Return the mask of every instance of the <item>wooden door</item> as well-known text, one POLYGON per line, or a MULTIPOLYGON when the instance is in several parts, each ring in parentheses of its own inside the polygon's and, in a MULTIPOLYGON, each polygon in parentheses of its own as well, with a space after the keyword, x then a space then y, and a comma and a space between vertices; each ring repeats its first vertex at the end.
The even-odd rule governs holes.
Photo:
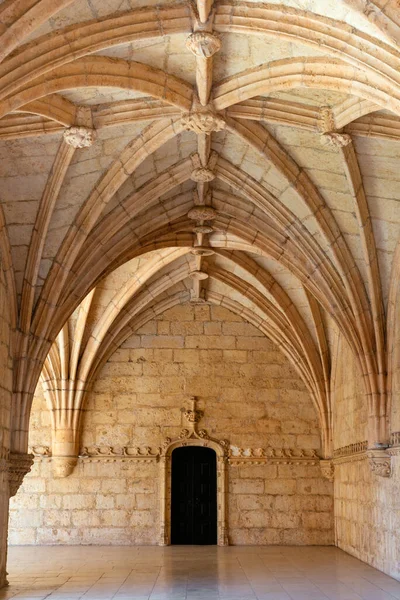
POLYGON ((212 449, 194 446, 176 448, 172 454, 171 543, 176 544, 212 545, 217 543, 217 481, 216 454, 212 449))

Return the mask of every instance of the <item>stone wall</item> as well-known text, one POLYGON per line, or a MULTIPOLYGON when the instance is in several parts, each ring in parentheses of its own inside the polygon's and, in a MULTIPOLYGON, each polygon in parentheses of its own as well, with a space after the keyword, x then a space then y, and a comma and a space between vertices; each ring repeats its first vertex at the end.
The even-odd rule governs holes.
MULTIPOLYGON (((168 310, 163 316, 148 323, 120 347, 103 368, 87 401, 82 437, 82 447, 132 446, 158 448, 166 438, 176 438, 185 424, 181 408, 192 394, 199 396, 199 408, 205 412, 201 424, 212 437, 229 440, 234 449, 283 448, 319 450, 320 442, 316 411, 302 381, 282 353, 254 327, 222 307, 184 305, 168 310)), ((159 464, 154 460, 148 463, 133 459, 107 461, 103 458, 81 458, 74 473, 66 479, 53 479, 51 472, 51 459, 39 459, 11 504, 10 539, 11 544, 78 544, 155 544, 159 538, 159 464)), ((332 522, 332 484, 322 478, 319 465, 256 465, 229 466, 229 532, 231 544, 329 544, 333 543, 332 522)), ((39 391, 32 409, 31 445, 50 445, 50 419, 43 399, 39 391)))
MULTIPOLYGON (((372 473, 365 454, 360 456, 350 456, 340 464, 335 463, 334 503, 336 543, 342 549, 395 577, 400 579, 400 457, 392 457, 393 474, 391 478, 384 478, 372 473)), ((343 339, 339 339, 336 350, 336 366, 333 373, 332 390, 335 411, 334 432, 334 446, 336 450, 350 444, 367 441, 367 407, 365 397, 362 392, 361 379, 355 360, 343 339)))
POLYGON ((6 579, 7 536, 9 493, 8 475, 7 472, 7 462, 9 454, 10 442, 10 421, 12 378, 12 361, 10 353, 10 333, 9 300, 4 279, 4 273, 0 267, 0 370, 1 374, 0 383, 0 587, 4 586, 6 579))

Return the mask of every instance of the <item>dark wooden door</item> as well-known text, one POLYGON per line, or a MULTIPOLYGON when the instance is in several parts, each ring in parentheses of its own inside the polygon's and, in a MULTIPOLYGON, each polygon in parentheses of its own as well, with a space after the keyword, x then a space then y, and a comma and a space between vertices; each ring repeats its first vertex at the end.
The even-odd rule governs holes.
POLYGON ((194 446, 190 446, 175 449, 172 454, 171 543, 176 544, 212 545, 217 543, 217 488, 216 455, 212 449, 194 446))

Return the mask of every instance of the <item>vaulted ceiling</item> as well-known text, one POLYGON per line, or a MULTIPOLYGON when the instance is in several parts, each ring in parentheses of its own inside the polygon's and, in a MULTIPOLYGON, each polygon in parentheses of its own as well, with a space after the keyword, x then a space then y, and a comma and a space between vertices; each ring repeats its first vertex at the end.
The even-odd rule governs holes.
POLYGON ((42 374, 54 407, 82 407, 85 391, 105 360, 134 329, 175 303, 221 303, 254 324, 273 340, 296 366, 312 395, 320 417, 326 456, 331 452, 332 409, 330 395, 330 374, 335 335, 342 334, 358 359, 370 415, 370 443, 382 442, 387 436, 387 322, 394 322, 399 274, 395 255, 400 232, 399 176, 400 138, 400 9, 396 0, 290 0, 270 3, 199 0, 195 4, 124 0, 8 0, 0 4, 0 103, 1 253, 15 332, 14 449, 26 448, 30 403, 46 357, 59 332, 42 374), (62 399, 61 381, 70 381, 62 399))

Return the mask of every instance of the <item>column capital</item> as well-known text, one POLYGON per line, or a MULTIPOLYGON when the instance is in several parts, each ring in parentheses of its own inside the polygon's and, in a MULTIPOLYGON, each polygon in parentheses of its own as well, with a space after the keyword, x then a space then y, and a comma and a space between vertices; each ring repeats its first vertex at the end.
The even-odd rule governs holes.
POLYGON ((21 453, 11 453, 8 460, 8 476, 10 493, 10 497, 15 496, 26 474, 29 473, 34 462, 34 458, 33 454, 21 453))

